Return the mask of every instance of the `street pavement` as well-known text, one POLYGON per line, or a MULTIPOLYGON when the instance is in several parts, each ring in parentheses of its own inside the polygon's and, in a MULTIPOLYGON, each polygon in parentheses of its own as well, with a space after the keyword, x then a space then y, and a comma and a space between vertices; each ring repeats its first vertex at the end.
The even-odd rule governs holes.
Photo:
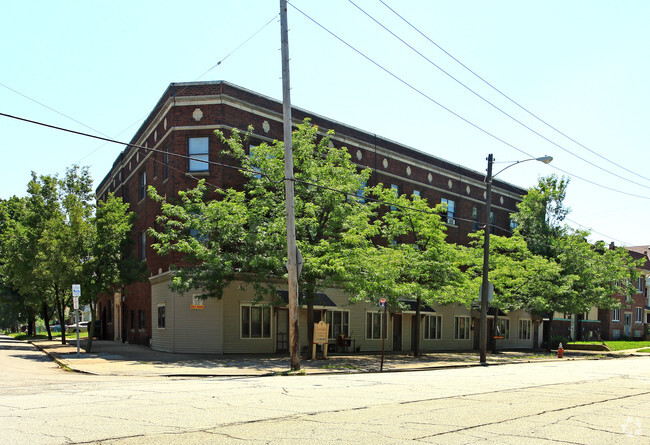
MULTIPOLYGON (((73 371, 97 375, 164 376, 263 376, 287 373, 290 369, 289 355, 269 354, 224 355, 206 354, 184 354, 155 351, 145 346, 111 341, 94 340, 91 353, 85 353, 85 340, 80 340, 79 356, 75 339, 64 346, 60 341, 36 340, 30 343, 44 352, 65 369, 73 371)), ((315 374, 382 372, 393 372, 481 366, 477 351, 461 352, 442 352, 428 353, 416 358, 404 353, 386 353, 382 364, 381 354, 336 354, 314 360, 301 359, 302 374, 315 374)), ((563 359, 557 358, 557 352, 529 351, 502 351, 495 354, 488 354, 487 365, 552 361, 617 358, 634 355, 635 351, 604 352, 600 351, 565 351, 563 359)))
MULTIPOLYGON (((603 354, 571 354, 562 359, 525 353, 503 353, 488 357, 492 366, 478 366, 475 353, 436 353, 416 361, 406 355, 388 355, 385 364, 389 371, 421 369, 417 372, 363 372, 378 370, 380 356, 367 355, 345 356, 334 356, 328 360, 302 361, 308 376, 284 376, 256 377, 277 368, 288 369, 288 359, 274 356, 196 356, 158 353, 147 348, 110 342, 99 343, 94 353, 79 358, 89 370, 99 371, 100 359, 121 366, 134 375, 109 375, 117 369, 104 367, 105 375, 66 372, 29 343, 0 336, 0 445, 27 444, 167 444, 231 443, 236 444, 354 443, 359 444, 447 443, 476 444, 568 443, 586 445, 601 443, 610 445, 650 443, 650 356, 609 359, 603 354), (212 369, 211 374, 187 374, 200 363, 212 369), (231 377, 215 372, 221 368, 233 373, 231 377)), ((76 352, 74 344, 56 348, 61 359, 67 363, 76 352)))

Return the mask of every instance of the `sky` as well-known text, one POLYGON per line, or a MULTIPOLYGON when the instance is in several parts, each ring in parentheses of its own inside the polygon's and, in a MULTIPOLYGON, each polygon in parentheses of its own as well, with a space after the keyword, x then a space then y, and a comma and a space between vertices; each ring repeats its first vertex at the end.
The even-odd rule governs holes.
MULTIPOLYGON (((649 148, 650 96, 650 3, 644 0, 502 1, 331 0, 327 1, 291 0, 288 11, 292 105, 398 142, 483 173, 489 152, 496 158, 495 173, 513 162, 550 154, 554 159, 550 165, 530 161, 507 169, 498 178, 526 188, 536 185, 539 177, 554 174, 571 178, 564 204, 571 209, 567 224, 592 230, 591 239, 625 245, 650 245, 650 152, 649 148), (372 20, 370 16, 407 43, 409 47, 372 20)), ((171 82, 224 80, 279 100, 282 96, 279 0, 197 1, 115 1, 107 2, 69 1, 4 2, 0 42, 0 112, 128 142, 171 82)), ((69 134, 0 116, 0 198, 25 195, 31 172, 63 175, 72 164, 87 166, 97 186, 125 146, 69 134)))

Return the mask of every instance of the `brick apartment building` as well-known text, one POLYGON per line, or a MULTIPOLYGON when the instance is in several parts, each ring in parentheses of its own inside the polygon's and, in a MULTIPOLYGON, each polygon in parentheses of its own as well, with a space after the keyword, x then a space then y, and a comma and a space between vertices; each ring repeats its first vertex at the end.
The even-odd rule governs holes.
MULTIPOLYGON (((118 156, 109 172, 97 187, 97 199, 105 199, 109 192, 122 197, 137 215, 132 235, 139 257, 147 263, 150 276, 149 282, 132 284, 113 296, 101 298, 98 306, 103 338, 148 345, 160 350, 227 352, 261 351, 274 352, 283 349, 279 339, 286 314, 274 309, 269 326, 269 339, 266 324, 261 338, 267 340, 264 346, 251 346, 240 326, 225 327, 229 309, 220 302, 206 301, 201 310, 189 311, 190 303, 178 307, 181 297, 173 297, 168 290, 170 263, 178 264, 179 258, 158 256, 151 246, 145 231, 153 225, 160 206, 146 196, 146 186, 153 185, 161 195, 176 196, 178 191, 195 187, 198 178, 205 178, 211 184, 224 187, 240 187, 244 177, 234 169, 189 160, 174 155, 191 156, 203 160, 232 164, 232 158, 220 155, 221 143, 213 133, 217 128, 227 134, 234 128, 245 130, 250 124, 255 128, 249 145, 255 146, 264 141, 283 138, 282 102, 223 81, 171 83, 129 143, 157 151, 128 147, 118 156), (224 323, 220 331, 208 334, 214 343, 188 347, 191 330, 202 324, 224 323), (229 337, 229 329, 240 335, 229 337)), ((400 194, 418 193, 432 203, 448 202, 447 241, 466 245, 469 233, 480 229, 484 216, 484 174, 389 140, 295 107, 292 112, 295 124, 308 116, 321 131, 334 130, 333 143, 337 146, 346 146, 356 165, 373 169, 369 186, 381 182, 398 188, 400 194)), ((438 314, 430 314, 432 323, 442 323, 442 332, 449 332, 450 342, 432 343, 431 348, 472 349, 474 330, 478 315, 466 308, 453 308, 442 318, 447 309, 437 308, 438 314), (462 345, 451 340, 463 340, 462 345)), ((492 196, 493 222, 496 234, 510 233, 510 216, 526 190, 495 179, 492 196)), ((358 327, 354 328, 355 308, 352 313, 343 312, 327 315, 334 317, 348 336, 355 335, 366 350, 374 348, 373 333, 363 325, 375 315, 359 315, 358 327)), ((409 338, 416 334, 410 330, 409 313, 392 317, 394 348, 408 348, 409 338)), ((530 316, 522 313, 512 319, 513 346, 532 345, 530 316), (518 325, 524 334, 517 334, 518 325)), ((250 312, 244 295, 230 316, 236 322, 250 312)), ((331 290, 331 311, 345 311, 345 296, 331 290)), ((329 309, 323 305, 323 315, 329 309)))
POLYGON ((635 246, 627 248, 630 255, 636 260, 643 260, 643 264, 639 268, 641 275, 634 284, 637 291, 631 298, 617 293, 611 297, 622 303, 619 309, 598 310, 598 318, 601 323, 601 335, 603 340, 614 340, 625 337, 636 339, 642 339, 648 335, 647 329, 650 324, 650 287, 648 283, 650 276, 650 246, 635 246))

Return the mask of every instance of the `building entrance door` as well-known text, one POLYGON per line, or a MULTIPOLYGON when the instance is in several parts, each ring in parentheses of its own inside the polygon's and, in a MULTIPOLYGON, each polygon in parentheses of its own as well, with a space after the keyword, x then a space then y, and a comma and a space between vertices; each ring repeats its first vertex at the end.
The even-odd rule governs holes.
POLYGON ((630 313, 626 313, 625 315, 624 328, 625 336, 628 337, 630 336, 631 324, 631 315, 630 313))
POLYGON ((394 314, 392 318, 393 318, 393 351, 402 351, 402 318, 401 314, 394 314))
POLYGON ((282 309, 278 309, 276 313, 277 314, 276 343, 276 352, 289 352, 289 311, 282 309))

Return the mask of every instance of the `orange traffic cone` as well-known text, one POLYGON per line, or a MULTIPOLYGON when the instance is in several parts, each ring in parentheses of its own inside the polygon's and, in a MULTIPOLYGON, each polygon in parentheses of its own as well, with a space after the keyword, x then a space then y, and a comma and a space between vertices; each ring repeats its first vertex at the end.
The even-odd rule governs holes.
POLYGON ((564 349, 562 343, 559 343, 558 350, 558 358, 562 358, 563 357, 564 349))

